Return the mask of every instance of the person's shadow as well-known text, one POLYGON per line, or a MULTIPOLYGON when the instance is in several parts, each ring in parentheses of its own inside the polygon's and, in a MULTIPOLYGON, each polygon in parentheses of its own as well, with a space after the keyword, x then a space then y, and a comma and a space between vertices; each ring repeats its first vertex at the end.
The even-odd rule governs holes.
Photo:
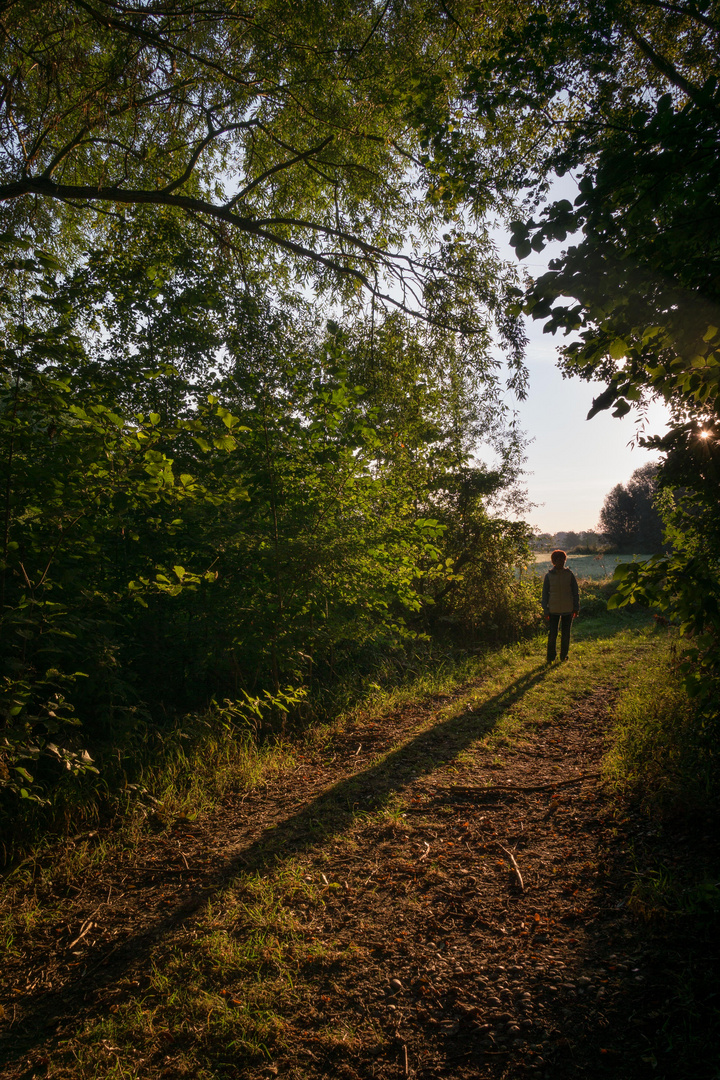
POLYGON ((422 731, 365 770, 340 781, 311 800, 305 807, 269 828, 245 848, 236 851, 225 864, 212 870, 212 879, 167 914, 128 935, 104 962, 107 944, 92 945, 85 954, 85 968, 59 989, 15 999, 21 1018, 11 1030, 0 1031, 0 1065, 11 1064, 45 1042, 56 1028, 62 1028, 69 1019, 76 1028, 83 1017, 92 1012, 95 993, 140 966, 159 940, 190 918, 197 916, 234 875, 275 867, 289 856, 321 846, 326 840, 348 828, 358 814, 383 807, 390 799, 416 781, 456 759, 461 752, 495 727, 502 714, 546 676, 548 669, 543 663, 473 710, 448 718, 422 731))

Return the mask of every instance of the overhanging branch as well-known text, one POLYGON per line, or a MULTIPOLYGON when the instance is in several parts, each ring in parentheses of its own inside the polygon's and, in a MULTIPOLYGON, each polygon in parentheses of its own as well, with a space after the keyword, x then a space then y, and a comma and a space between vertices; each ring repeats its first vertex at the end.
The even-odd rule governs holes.
POLYGON ((408 274, 420 290, 422 286, 422 265, 408 256, 399 253, 391 254, 359 237, 336 228, 301 219, 277 217, 262 219, 238 215, 227 206, 219 206, 197 197, 176 194, 166 188, 151 191, 57 183, 46 177, 27 177, 22 180, 0 186, 0 202, 13 200, 30 194, 72 204, 91 206, 104 203, 127 205, 158 205, 175 207, 199 219, 211 219, 231 225, 236 229, 342 277, 355 280, 375 298, 409 315, 431 323, 437 322, 420 309, 420 301, 407 279, 408 274), (312 248, 278 233, 270 226, 285 226, 311 230, 330 239, 342 241, 354 248, 354 252, 341 252, 342 258, 312 248), (382 291, 369 275, 356 265, 349 265, 353 261, 363 261, 371 268, 380 264, 400 282, 405 293, 409 290, 418 303, 418 308, 411 307, 402 300, 382 291))

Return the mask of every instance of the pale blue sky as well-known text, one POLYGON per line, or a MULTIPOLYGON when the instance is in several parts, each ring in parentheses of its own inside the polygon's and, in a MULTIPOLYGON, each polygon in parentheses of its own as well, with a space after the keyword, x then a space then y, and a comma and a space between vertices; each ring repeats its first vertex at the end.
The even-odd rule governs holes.
MULTIPOLYGON (((528 332, 531 338, 527 353, 530 376, 530 388, 527 401, 518 403, 509 402, 516 410, 526 435, 533 440, 528 449, 526 484, 531 502, 539 505, 525 517, 542 532, 595 529, 605 496, 617 483, 626 483, 635 469, 658 457, 639 447, 628 446, 636 431, 632 413, 619 420, 606 410, 589 421, 585 419, 593 400, 604 388, 603 384, 585 382, 577 378, 564 379, 557 367, 557 338, 542 333, 542 323, 529 321, 528 332)), ((648 432, 664 431, 667 411, 664 405, 657 404, 650 407, 648 414, 648 432)))

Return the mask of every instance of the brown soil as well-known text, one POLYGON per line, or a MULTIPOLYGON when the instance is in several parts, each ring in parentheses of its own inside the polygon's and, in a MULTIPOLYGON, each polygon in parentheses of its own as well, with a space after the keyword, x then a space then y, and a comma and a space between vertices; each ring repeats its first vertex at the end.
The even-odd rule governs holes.
MULTIPOLYGON (((613 690, 605 686, 550 725, 515 738, 498 759, 472 741, 479 732, 472 712, 427 726, 445 700, 405 709, 377 724, 357 723, 294 772, 246 796, 234 795, 200 822, 176 824, 84 880, 44 890, 49 903, 64 897, 62 919, 27 932, 20 960, 9 960, 2 973, 0 1072, 8 1078, 55 1074, 63 1056, 58 1049, 86 1019, 105 1014, 144 983, 149 951, 183 942, 220 889, 251 871, 273 875, 288 857, 302 862, 305 875, 323 889, 321 900, 294 903, 303 934, 294 952, 294 990, 280 1008, 285 1020, 284 1042, 270 1048, 270 1060, 215 1060, 208 1075, 220 1077, 467 1078, 564 1077, 716 1079, 718 920, 700 906, 693 915, 677 915, 644 899, 632 885, 661 865, 681 879, 718 862, 716 840, 686 821, 654 828, 642 814, 615 800, 598 775, 613 690), (391 813, 372 813, 399 792, 403 802, 391 813)), ((170 1078, 188 1074, 170 1042, 121 1075, 170 1078)), ((72 1076, 67 1064, 56 1075, 72 1076)))

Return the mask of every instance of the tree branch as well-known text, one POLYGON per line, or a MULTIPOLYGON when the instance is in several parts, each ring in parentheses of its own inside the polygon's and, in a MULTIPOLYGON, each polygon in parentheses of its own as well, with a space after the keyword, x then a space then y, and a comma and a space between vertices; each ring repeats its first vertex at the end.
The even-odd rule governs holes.
MULTIPOLYGON (((342 252, 344 259, 364 257, 368 262, 379 261, 388 269, 394 269, 406 293, 410 287, 396 264, 403 263, 420 285, 420 266, 408 256, 388 253, 356 236, 331 227, 299 219, 285 218, 257 219, 238 215, 224 206, 218 206, 199 198, 175 194, 162 189, 152 191, 130 190, 114 187, 96 187, 57 183, 45 177, 28 177, 22 180, 0 186, 0 202, 12 200, 30 194, 70 203, 80 202, 89 205, 105 202, 130 205, 158 205, 173 206, 200 217, 206 216, 232 225, 237 229, 342 276, 358 281, 371 295, 409 315, 433 322, 427 315, 379 289, 363 271, 334 257, 282 236, 266 227, 271 225, 290 226, 313 230, 326 236, 349 242, 359 252, 355 256, 342 252)), ((416 302, 421 303, 414 291, 409 289, 416 302)))
POLYGON ((714 31, 719 32, 720 28, 713 20, 693 6, 689 7, 684 7, 680 5, 659 0, 638 0, 642 6, 651 7, 686 17, 701 24, 714 31))
POLYGON ((299 162, 307 159, 323 150, 335 138, 331 134, 320 143, 304 152, 299 153, 294 157, 286 161, 278 163, 265 171, 248 184, 225 205, 230 208, 236 205, 238 201, 242 200, 258 185, 275 174, 291 167, 299 162))
POLYGON ((656 52, 650 43, 643 38, 636 30, 628 28, 627 31, 631 39, 656 69, 687 96, 700 109, 720 116, 720 109, 711 103, 703 99, 700 89, 683 76, 671 62, 656 52))
MULTIPOLYGON (((192 85, 195 79, 185 79, 173 87, 169 87, 146 96, 126 105, 108 111, 108 118, 117 118, 130 111, 137 111, 147 105, 156 103, 179 89, 192 85)), ((56 153, 42 175, 50 178, 57 167, 70 152, 83 142, 83 136, 90 130, 86 125, 56 153)), ((44 132, 37 138, 32 148, 30 160, 34 159, 38 154, 44 140, 52 128, 46 128, 44 132)), ((58 116, 58 122, 77 109, 77 102, 73 108, 58 116)), ((93 95, 87 94, 85 100, 91 100, 93 95)))

